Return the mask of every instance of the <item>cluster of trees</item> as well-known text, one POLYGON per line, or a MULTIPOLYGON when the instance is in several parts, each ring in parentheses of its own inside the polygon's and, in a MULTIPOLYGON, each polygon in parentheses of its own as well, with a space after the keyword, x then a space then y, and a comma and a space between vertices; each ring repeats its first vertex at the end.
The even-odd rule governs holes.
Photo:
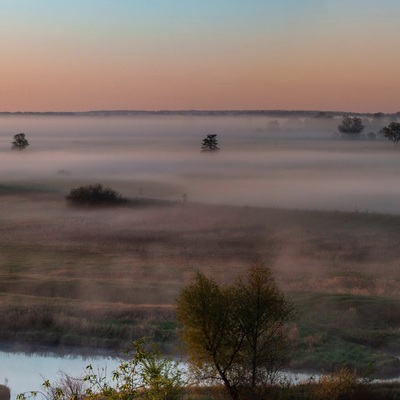
POLYGON ((20 133, 13 136, 12 149, 15 150, 23 150, 30 145, 29 144, 29 143, 27 139, 26 140, 26 136, 24 133, 20 133))
MULTIPOLYGON (((346 134, 354 135, 358 135, 364 130, 365 126, 362 122, 362 118, 357 117, 344 116, 338 128, 339 132, 346 134)), ((400 123, 396 122, 392 122, 385 126, 378 132, 386 138, 396 144, 400 141, 400 123)), ((374 115, 377 118, 382 118, 381 112, 374 115)))
MULTIPOLYGON (((341 122, 338 126, 338 132, 348 135, 353 136, 359 135, 365 129, 365 125, 360 117, 356 117, 344 116, 341 122)), ((383 127, 379 132, 381 134, 386 138, 396 144, 400 141, 400 123, 396 122, 392 122, 387 126, 383 127)), ((209 134, 202 140, 201 151, 204 152, 212 152, 220 150, 218 146, 217 134, 209 134)), ((321 112, 314 117, 316 118, 327 118, 325 113, 321 112)), ((374 118, 381 118, 383 114, 381 113, 376 113, 374 118)), ((369 136, 374 136, 375 138, 375 133, 370 133, 369 136)))
MULTIPOLYGON (((338 131, 344 134, 357 135, 361 133, 365 128, 361 118, 356 117, 344 116, 338 127, 338 131)), ((384 127, 380 132, 384 137, 396 144, 400 141, 400 123, 396 122, 391 122, 389 125, 384 127)), ((201 145, 201 152, 214 152, 219 151, 217 134, 207 134, 205 138, 203 138, 201 145)), ((23 150, 30 145, 24 133, 20 133, 13 136, 12 150, 23 150)), ((325 113, 321 112, 314 118, 325 118, 325 113)))
POLYGON ((352 134, 357 134, 361 133, 364 129, 365 127, 366 126, 362 124, 362 122, 361 118, 357 117, 353 117, 345 116, 342 120, 340 126, 339 124, 338 129, 341 133, 352 134))

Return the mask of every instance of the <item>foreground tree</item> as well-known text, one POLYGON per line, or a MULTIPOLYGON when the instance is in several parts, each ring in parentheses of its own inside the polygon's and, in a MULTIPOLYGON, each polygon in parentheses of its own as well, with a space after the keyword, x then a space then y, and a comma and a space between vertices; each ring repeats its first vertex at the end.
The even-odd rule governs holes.
POLYGON ((392 122, 387 126, 386 126, 382 129, 380 133, 382 133, 384 137, 396 144, 400 141, 400 123, 396 122, 392 122))
POLYGON ((347 117, 343 117, 341 124, 338 126, 338 130, 342 133, 354 134, 358 134, 362 132, 365 127, 362 123, 362 122, 361 118, 357 117, 353 117, 345 116, 347 117))
POLYGON ((217 134, 209 134, 206 136, 207 137, 203 139, 201 149, 202 152, 208 152, 217 151, 221 149, 218 146, 217 134))
POLYGON ((13 136, 12 149, 15 150, 22 150, 26 148, 29 144, 28 140, 26 138, 24 133, 20 133, 13 136))
POLYGON ((241 277, 232 285, 221 286, 213 279, 197 272, 194 282, 182 291, 177 301, 177 317, 182 325, 182 337, 193 366, 208 380, 222 380, 232 399, 238 399, 242 397, 260 398, 274 380, 284 361, 288 343, 284 329, 293 316, 293 308, 276 285, 268 268, 262 265, 250 267, 245 276, 241 277))

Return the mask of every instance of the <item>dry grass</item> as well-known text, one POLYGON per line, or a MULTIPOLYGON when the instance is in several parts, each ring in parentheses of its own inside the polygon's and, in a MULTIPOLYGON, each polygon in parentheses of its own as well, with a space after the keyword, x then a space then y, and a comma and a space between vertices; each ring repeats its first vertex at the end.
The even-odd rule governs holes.
MULTIPOLYGON (((254 261, 262 261, 272 266, 279 285, 287 292, 311 292, 400 298, 400 280, 398 272, 400 249, 396 242, 400 231, 400 217, 387 215, 213 206, 190 204, 167 204, 147 207, 127 206, 121 208, 86 210, 67 207, 62 193, 41 190, 2 189, 1 193, 0 230, 0 276, 1 338, 35 342, 44 338, 47 343, 117 347, 129 340, 145 334, 165 343, 176 339, 173 306, 180 289, 190 281, 195 271, 200 270, 223 282, 229 281, 254 261)), ((316 331, 303 333, 308 344, 322 340, 316 331)), ((347 309, 345 316, 352 317, 347 309)))

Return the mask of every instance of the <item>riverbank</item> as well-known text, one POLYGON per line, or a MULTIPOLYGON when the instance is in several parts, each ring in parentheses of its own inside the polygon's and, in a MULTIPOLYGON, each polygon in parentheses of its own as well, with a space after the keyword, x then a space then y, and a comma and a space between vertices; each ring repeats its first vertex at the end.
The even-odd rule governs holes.
MULTIPOLYGON (((32 391, 44 391, 42 385, 45 380, 49 381, 52 387, 63 387, 68 377, 79 380, 88 374, 87 366, 91 365, 95 374, 110 378, 121 363, 121 359, 102 352, 102 355, 89 355, 81 356, 76 354, 76 348, 70 354, 63 354, 42 348, 40 353, 33 353, 0 351, 0 379, 4 381, 11 390, 12 398, 21 393, 28 393, 32 391)), ((277 385, 271 386, 268 390, 271 399, 324 399, 329 397, 322 397, 316 393, 324 393, 331 385, 333 390, 341 390, 344 395, 340 398, 347 399, 346 395, 354 394, 359 392, 360 396, 355 398, 372 399, 396 399, 400 392, 400 376, 395 380, 372 380, 368 377, 361 377, 361 379, 350 370, 343 369, 338 373, 331 374, 326 379, 316 373, 304 373, 293 371, 283 371, 277 379, 277 385)), ((199 385, 182 388, 191 399, 222 399, 227 398, 225 391, 222 387, 199 385)), ((185 364, 183 363, 179 366, 185 371, 185 364)))

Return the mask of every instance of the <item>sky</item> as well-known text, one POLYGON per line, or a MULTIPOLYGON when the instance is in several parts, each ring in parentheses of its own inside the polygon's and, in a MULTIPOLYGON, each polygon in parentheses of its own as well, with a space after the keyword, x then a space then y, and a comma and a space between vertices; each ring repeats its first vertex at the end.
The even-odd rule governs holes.
POLYGON ((0 0, 0 111, 66 111, 109 110, 187 110, 258 109, 321 110, 367 112, 400 112, 400 0, 122 0, 0 0))

